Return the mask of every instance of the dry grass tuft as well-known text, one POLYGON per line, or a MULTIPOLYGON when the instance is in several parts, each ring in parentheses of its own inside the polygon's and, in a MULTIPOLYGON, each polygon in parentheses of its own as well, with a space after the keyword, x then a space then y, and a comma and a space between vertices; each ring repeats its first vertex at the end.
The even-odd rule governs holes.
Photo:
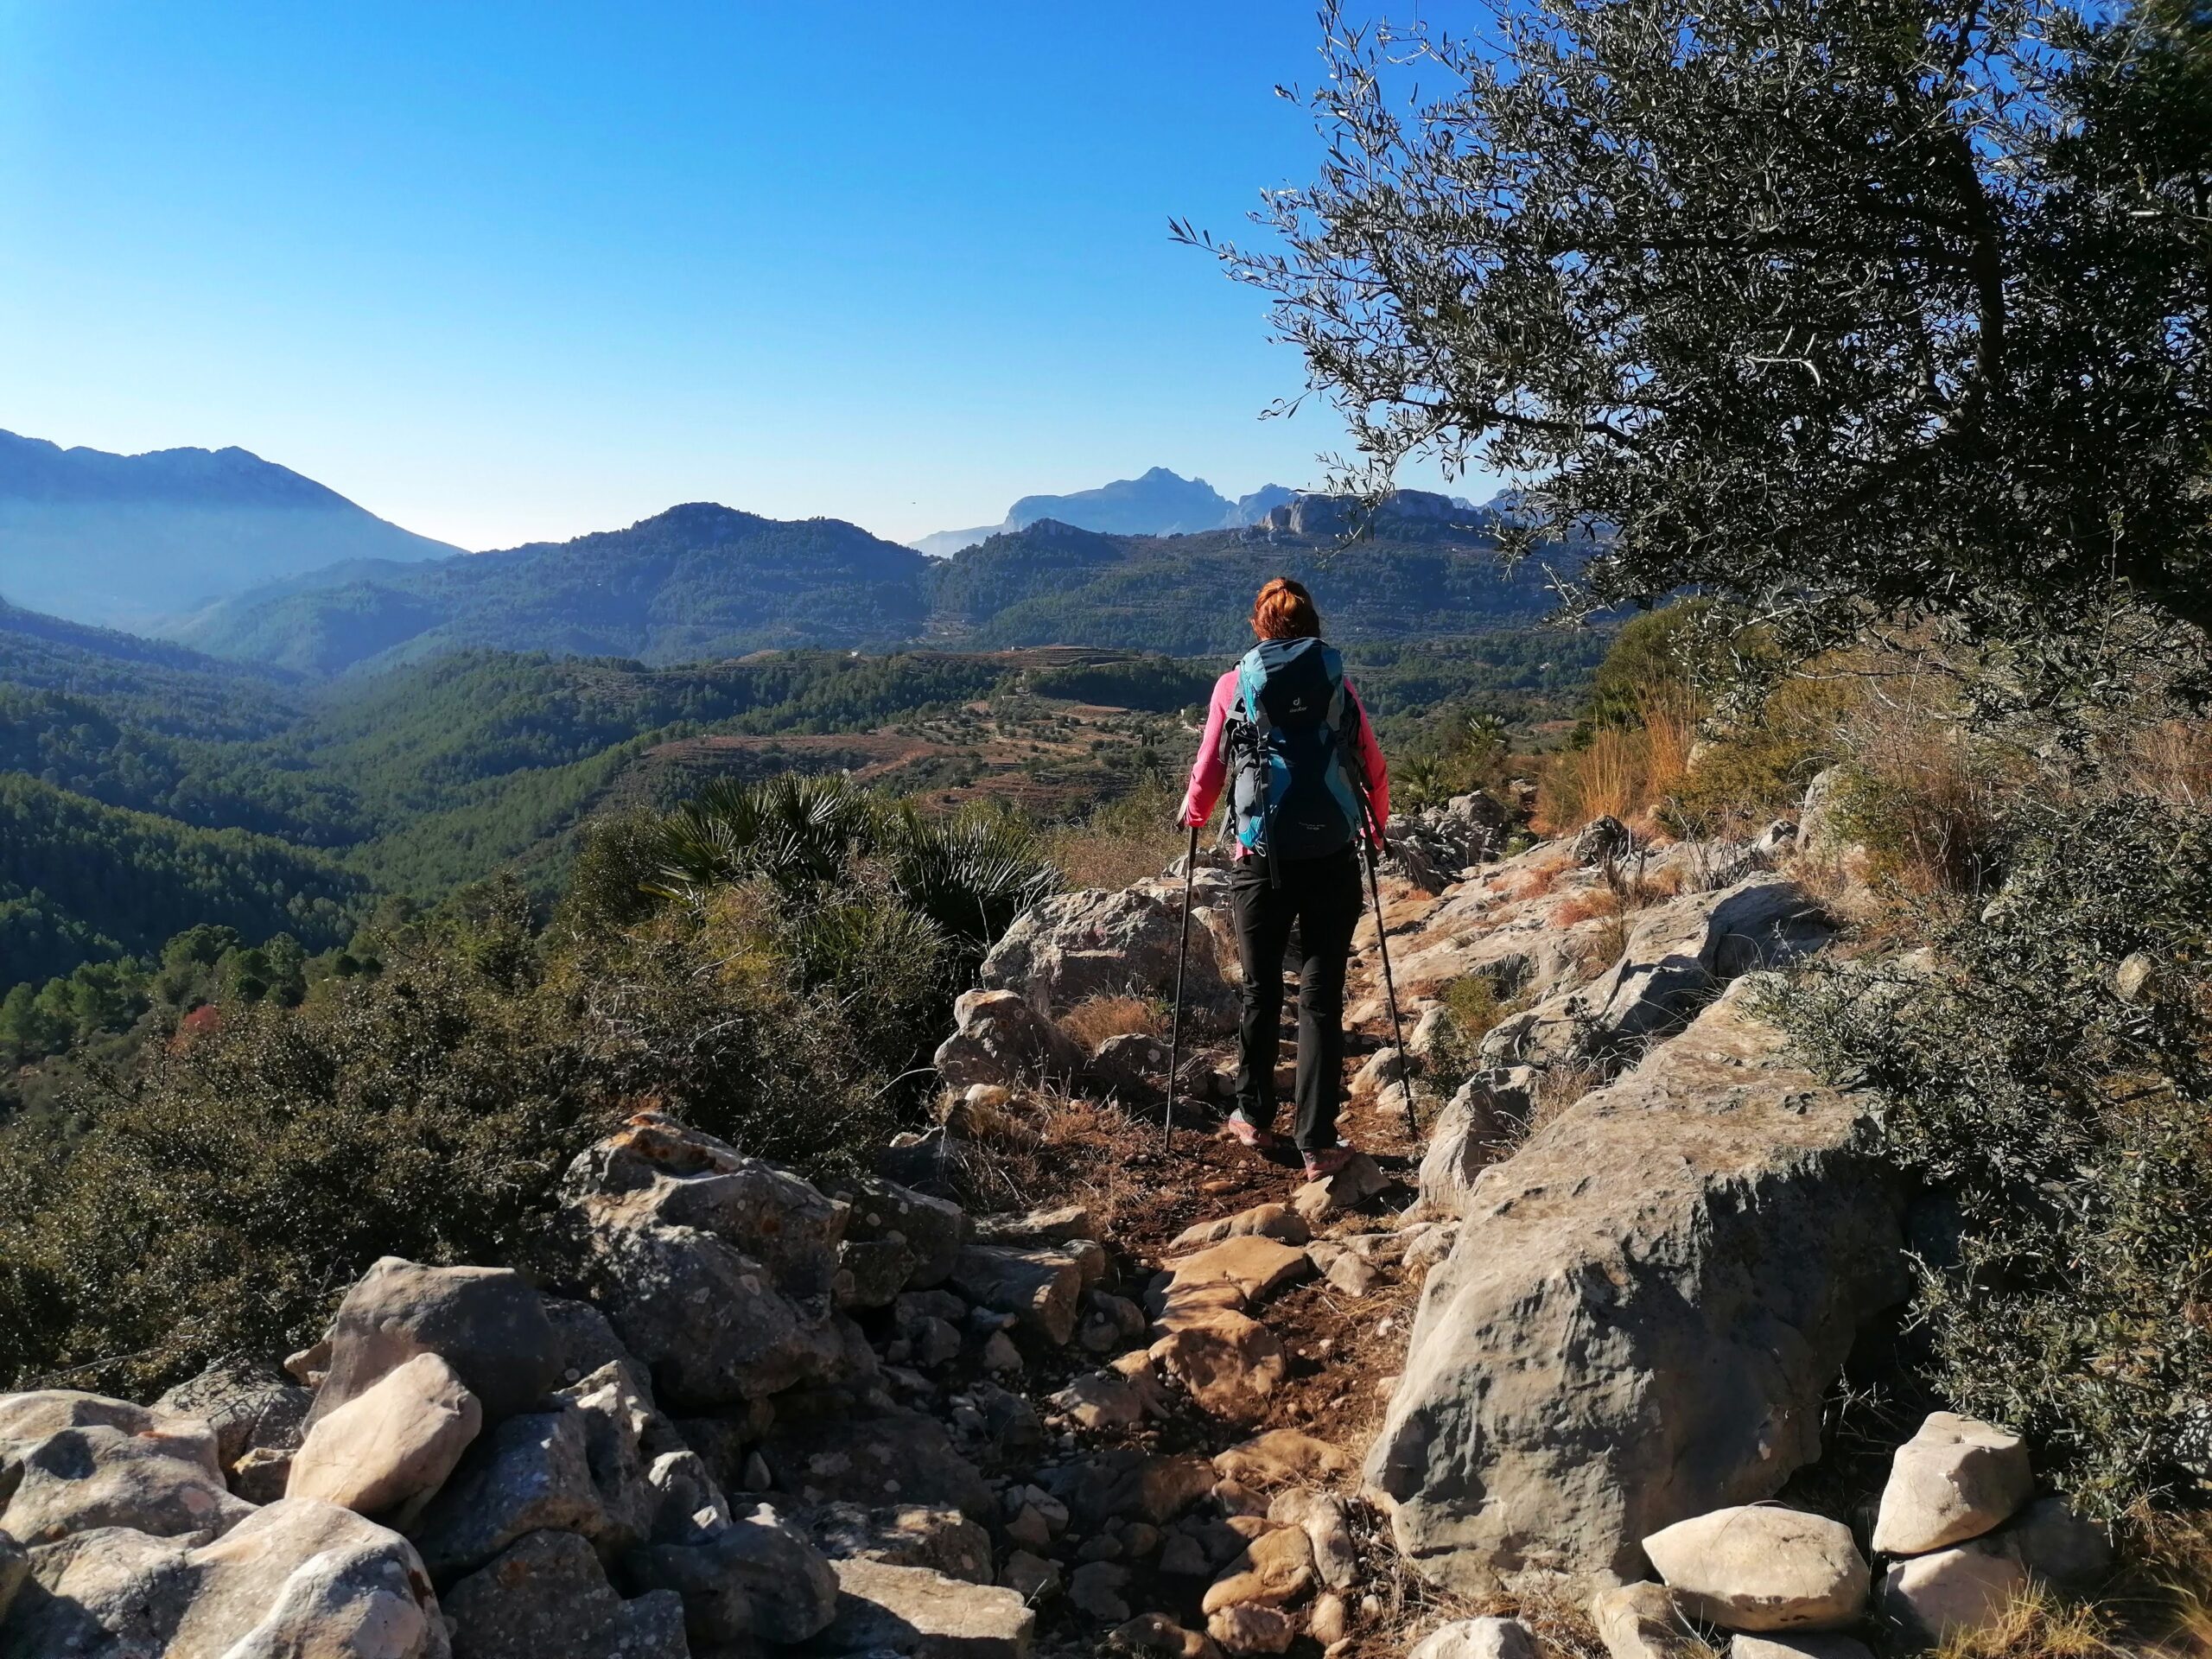
POLYGON ((1702 702, 1686 683, 1672 681, 1640 688, 1635 698, 1636 725, 1597 730, 1584 747, 1567 750, 1552 758, 1540 779, 1534 827, 1547 836, 1569 833, 1593 819, 1608 815, 1625 822, 1642 818, 1662 802, 1689 770, 1689 757, 1703 709, 1702 702))
POLYGON ((1098 807, 1087 819, 1046 832, 1044 849, 1071 888, 1117 890, 1161 873, 1186 850, 1186 833, 1174 822, 1181 798, 1164 782, 1149 779, 1128 795, 1098 807))
POLYGON ((2091 1605, 2058 1597, 2040 1583, 2031 1582, 1993 1624, 1948 1637, 1936 1651, 1936 1659, 2092 1659, 2123 1652, 2113 1642, 2114 1631, 2109 1621, 2091 1605))
POLYGON ((1113 1037, 1129 1034, 1160 1037, 1167 1034, 1167 1011, 1158 1001, 1129 995, 1098 995, 1084 1000, 1057 1022, 1088 1054, 1113 1037))

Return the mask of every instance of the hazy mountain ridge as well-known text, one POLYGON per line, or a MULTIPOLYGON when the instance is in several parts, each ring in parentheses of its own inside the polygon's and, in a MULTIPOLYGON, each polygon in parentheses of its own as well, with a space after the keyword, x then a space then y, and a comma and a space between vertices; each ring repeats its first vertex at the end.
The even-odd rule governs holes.
POLYGON ((1153 536, 1191 534, 1257 524, 1271 509, 1296 499, 1299 492, 1272 483, 1231 502, 1202 479, 1186 479, 1167 468, 1154 467, 1136 479, 1115 480, 1096 488, 1064 494, 1033 494, 1018 499, 999 524, 937 532, 908 544, 933 557, 949 557, 996 534, 1015 532, 1046 518, 1093 531, 1153 536))

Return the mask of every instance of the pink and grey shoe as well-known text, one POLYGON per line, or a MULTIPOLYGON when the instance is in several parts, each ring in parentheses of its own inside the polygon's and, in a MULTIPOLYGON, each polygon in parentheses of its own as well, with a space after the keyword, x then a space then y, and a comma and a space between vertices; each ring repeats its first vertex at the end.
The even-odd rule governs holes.
POLYGON ((1263 1151, 1280 1150, 1287 1144, 1281 1135, 1251 1122, 1240 1112, 1232 1112, 1224 1121, 1224 1129, 1245 1147, 1263 1151))
POLYGON ((1357 1154, 1353 1147, 1340 1146, 1308 1151, 1303 1154, 1304 1173, 1308 1181, 1325 1179, 1342 1172, 1357 1154))

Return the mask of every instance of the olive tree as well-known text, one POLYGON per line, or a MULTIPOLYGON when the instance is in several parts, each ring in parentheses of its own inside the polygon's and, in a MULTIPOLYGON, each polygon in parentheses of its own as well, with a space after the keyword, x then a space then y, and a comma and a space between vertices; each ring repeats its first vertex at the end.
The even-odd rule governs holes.
POLYGON ((1311 100, 1332 145, 1313 183, 1268 196, 1254 248, 1174 226, 1272 296, 1275 327, 1304 352, 1313 386, 1342 406, 1359 450, 1342 480, 1376 493, 1415 454, 1526 480, 1517 516, 1527 545, 1580 540, 1592 550, 1561 586, 1584 610, 1703 590, 1808 649, 1875 624, 1937 620, 2063 668, 2122 611, 2145 632, 2196 638, 2212 623, 2205 337, 2212 257, 2212 91, 2200 7, 2088 11, 2041 0, 1513 0, 1478 32, 1352 28, 1334 4, 1325 15, 1326 75, 1311 100))

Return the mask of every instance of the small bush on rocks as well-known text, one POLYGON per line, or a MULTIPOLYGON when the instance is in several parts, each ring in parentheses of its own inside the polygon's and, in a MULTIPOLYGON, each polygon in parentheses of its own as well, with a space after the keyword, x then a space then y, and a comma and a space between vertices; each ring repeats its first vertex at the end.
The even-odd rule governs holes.
POLYGON ((1997 896, 1979 908, 1932 905, 1933 969, 1832 964, 1807 974, 1781 999, 1777 1012, 1824 1070, 1878 1090, 1887 1148, 1928 1189, 1916 1238, 1921 1276, 1917 1311, 1936 1388, 1965 1408, 2025 1432, 2078 1505, 2101 1518, 2204 1490, 2212 1432, 2212 814, 2133 798, 2018 809, 1997 896))

